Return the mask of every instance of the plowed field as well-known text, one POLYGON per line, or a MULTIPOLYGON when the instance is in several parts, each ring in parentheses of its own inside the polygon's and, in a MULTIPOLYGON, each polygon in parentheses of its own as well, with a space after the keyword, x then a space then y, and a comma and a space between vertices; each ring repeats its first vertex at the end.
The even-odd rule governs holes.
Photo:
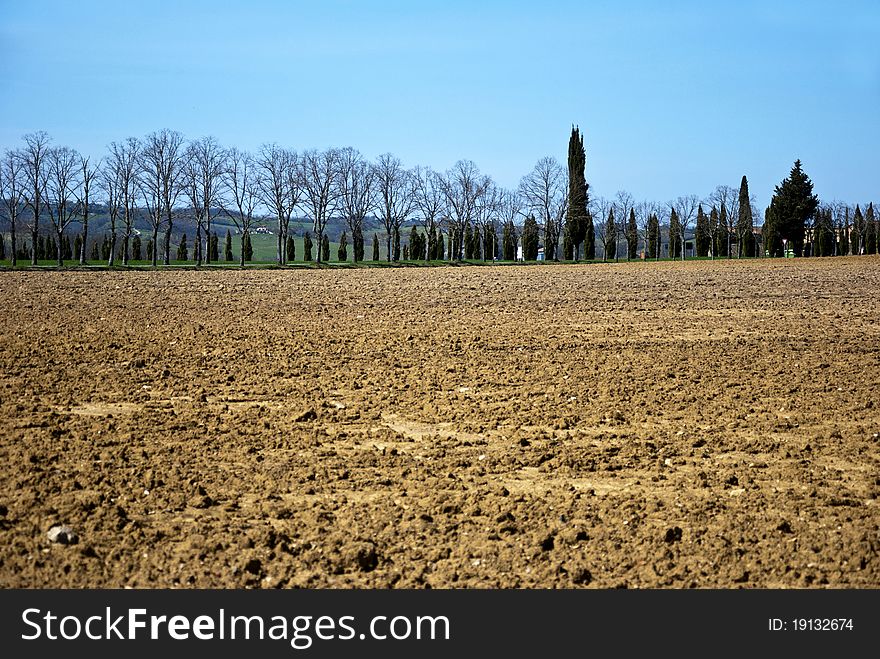
POLYGON ((865 257, 782 261, 285 271, 0 272, 0 587, 880 587, 880 259, 865 257), (57 523, 73 528, 76 544, 51 543, 46 532, 57 523))

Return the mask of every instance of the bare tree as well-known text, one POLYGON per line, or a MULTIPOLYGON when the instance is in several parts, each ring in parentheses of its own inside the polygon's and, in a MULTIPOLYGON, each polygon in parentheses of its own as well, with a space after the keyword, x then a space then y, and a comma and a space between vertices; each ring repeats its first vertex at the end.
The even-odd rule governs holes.
POLYGON ((121 214, 123 222, 123 244, 122 255, 123 265, 129 265, 129 242, 134 229, 134 223, 138 196, 145 192, 141 178, 142 173, 140 157, 141 153, 141 144, 137 138, 130 137, 121 143, 112 142, 109 147, 110 152, 102 172, 101 183, 107 198, 111 230, 111 248, 107 266, 113 266, 116 248, 116 223, 121 214))
POLYGON ((32 249, 31 264, 37 265, 37 244, 39 236, 39 222, 45 199, 45 193, 47 182, 47 172, 46 159, 50 148, 49 144, 51 139, 45 131, 39 131, 24 136, 25 146, 18 152, 22 159, 25 182, 25 206, 31 210, 31 219, 28 225, 31 235, 32 249))
POLYGON ((635 203, 631 194, 625 190, 621 190, 616 193, 614 204, 615 214, 617 220, 615 226, 618 235, 615 241, 615 261, 619 260, 618 250, 617 247, 620 242, 621 237, 625 237, 626 231, 626 224, 629 218, 630 213, 634 208, 635 203))
POLYGON ((21 153, 13 150, 4 151, 3 159, 0 163, 0 203, 9 223, 11 244, 10 261, 13 268, 17 265, 17 245, 16 230, 19 218, 24 208, 26 197, 25 161, 21 153))
POLYGON ((261 193, 259 178, 258 166, 251 154, 232 148, 227 152, 224 181, 227 194, 219 197, 223 211, 233 222, 240 233, 240 255, 239 264, 241 268, 245 266, 245 245, 255 218, 255 210, 260 201, 261 193))
POLYGON ((141 154, 142 166, 146 173, 145 180, 150 188, 151 201, 156 204, 153 214, 154 242, 154 252, 153 265, 156 265, 158 230, 160 225, 165 224, 165 231, 163 255, 163 265, 170 264, 170 246, 173 227, 173 213, 176 200, 182 189, 181 182, 184 166, 184 137, 179 133, 166 128, 146 136, 141 154))
POLYGON ((474 221, 478 200, 483 191, 481 187, 484 183, 484 179, 475 163, 469 160, 460 160, 439 180, 445 200, 446 208, 444 213, 445 219, 448 224, 451 241, 450 250, 450 257, 460 261, 463 257, 463 242, 465 227, 474 221))
POLYGON ((219 206, 219 199, 223 183, 225 152, 213 137, 205 137, 189 144, 187 149, 183 174, 185 194, 193 213, 196 225, 195 256, 197 265, 201 265, 203 258, 205 263, 210 264, 211 251, 210 246, 211 224, 216 210, 219 206), (201 240, 203 233, 205 237, 204 249, 201 240))
POLYGON ((739 215, 739 191, 731 186, 719 185, 709 197, 708 201, 719 209, 720 218, 724 220, 721 226, 726 231, 727 247, 727 257, 732 259, 732 238, 736 231, 736 225, 739 215))
POLYGON ((436 229, 442 216, 445 206, 445 200, 441 176, 429 168, 418 167, 413 172, 415 204, 419 211, 427 239, 427 247, 425 257, 426 262, 432 259, 436 246, 436 229))
POLYGON ((78 189, 77 199, 78 213, 81 219, 82 229, 80 248, 80 254, 75 256, 79 261, 79 265, 85 265, 87 260, 87 253, 88 225, 91 207, 90 205, 91 195, 101 172, 101 162, 90 164, 90 157, 80 156, 79 165, 80 185, 78 189))
POLYGON ((688 195, 684 196, 680 196, 668 205, 675 209, 679 219, 681 227, 681 234, 680 236, 682 251, 681 250, 682 260, 685 260, 686 254, 686 235, 689 229, 690 225, 696 217, 697 211, 700 201, 696 195, 688 195))
POLYGON ((482 192, 477 199, 474 221, 474 229, 477 233, 476 241, 481 253, 483 262, 489 260, 490 255, 486 252, 485 237, 491 228, 497 230, 497 219, 500 213, 507 217, 508 212, 513 212, 511 219, 519 217, 522 205, 521 200, 516 192, 510 192, 498 187, 491 178, 486 176, 481 184, 482 192))
POLYGON ((609 238, 606 234, 607 228, 607 219, 613 208, 613 202, 601 196, 590 197, 588 203, 588 207, 594 219, 594 228, 596 236, 596 244, 601 244, 603 248, 603 261, 607 260, 608 256, 605 248, 609 238))
POLYGON ((347 147, 339 151, 339 166, 336 186, 337 184, 340 209, 352 235, 354 263, 364 259, 364 244, 363 227, 366 216, 373 210, 375 203, 375 169, 357 150, 347 147))
POLYGON ((413 211, 415 207, 414 180, 411 173, 403 168, 401 161, 390 153, 380 155, 374 167, 376 192, 376 205, 379 216, 386 231, 386 240, 388 252, 386 260, 391 261, 394 257, 391 246, 394 233, 399 231, 401 226, 413 211))
POLYGON ((337 149, 330 148, 324 151, 311 150, 304 153, 300 160, 300 173, 304 194, 303 199, 306 212, 312 219, 317 248, 316 253, 316 260, 319 264, 322 260, 322 245, 327 222, 337 212, 339 201, 338 190, 336 184, 338 173, 340 156, 337 149))
MULTIPOLYGON (((644 243, 645 247, 645 260, 656 255, 649 254, 649 235, 651 227, 652 217, 658 210, 658 206, 656 202, 648 201, 642 201, 635 205, 635 209, 637 221, 637 228, 639 236, 644 243)), ((658 243, 660 242, 658 235, 658 243)))
POLYGON ((57 263, 59 267, 63 267, 63 244, 64 232, 77 216, 77 189, 80 184, 78 167, 80 156, 77 152, 68 147, 56 147, 48 150, 46 156, 47 175, 46 198, 46 206, 50 220, 57 235, 57 263))
POLYGON ((287 264, 287 239, 291 217, 302 193, 297 174, 297 155, 295 151, 284 149, 275 144, 264 144, 256 158, 256 163, 259 169, 258 179, 262 202, 277 219, 278 224, 277 239, 277 261, 279 265, 287 264))
POLYGON ((533 170, 521 180, 519 190, 525 202, 526 207, 536 214, 544 231, 545 259, 550 260, 558 260, 558 243, 568 205, 568 189, 567 170, 552 157, 548 156, 539 159, 533 170))

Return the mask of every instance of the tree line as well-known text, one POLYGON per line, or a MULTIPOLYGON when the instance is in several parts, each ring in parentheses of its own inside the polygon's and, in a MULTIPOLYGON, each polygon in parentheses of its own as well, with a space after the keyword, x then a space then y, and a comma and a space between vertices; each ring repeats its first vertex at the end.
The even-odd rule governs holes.
MULTIPOLYGON (((140 260, 143 246, 135 222, 149 226, 145 257, 153 266, 170 264, 172 256, 201 265, 220 261, 219 238, 214 227, 220 215, 233 223, 239 240, 238 259, 240 266, 254 257, 251 237, 258 223, 271 222, 275 236, 275 259, 281 266, 297 259, 291 228, 291 221, 304 216, 312 227, 303 237, 302 260, 322 262, 330 260, 329 222, 342 221, 344 228, 338 237, 337 260, 365 261, 365 232, 373 222, 382 230, 373 234, 371 260, 378 261, 381 240, 388 261, 407 260, 595 260, 600 252, 602 260, 704 257, 748 258, 757 256, 866 254, 878 252, 878 222, 872 202, 864 208, 840 202, 820 202, 799 160, 776 189, 759 227, 755 221, 760 215, 744 175, 738 190, 722 184, 704 198, 686 194, 666 203, 636 202, 627 191, 618 191, 613 199, 593 196, 586 180, 586 153, 580 128, 572 127, 565 167, 551 156, 542 157, 514 190, 499 185, 469 160, 461 160, 445 173, 421 166, 408 169, 390 152, 370 161, 352 147, 301 151, 266 143, 254 153, 220 145, 212 136, 188 141, 178 132, 166 129, 112 143, 97 163, 68 146, 54 146, 47 132, 25 134, 20 147, 5 150, 0 167, 0 200, 10 245, 0 233, 0 259, 29 259, 32 265, 43 259, 128 265, 131 260, 140 260), (99 207, 109 225, 100 239, 89 242, 89 221, 99 207), (196 229, 191 246, 185 232, 173 252, 174 229, 196 229), (69 233, 75 224, 80 228, 71 244, 69 233)), ((232 235, 227 229, 222 260, 232 262, 232 235)))

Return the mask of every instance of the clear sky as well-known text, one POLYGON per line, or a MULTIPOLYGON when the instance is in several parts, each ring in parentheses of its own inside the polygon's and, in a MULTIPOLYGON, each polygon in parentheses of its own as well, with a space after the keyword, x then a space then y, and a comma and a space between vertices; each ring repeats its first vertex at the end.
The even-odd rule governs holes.
POLYGON ((761 208, 798 157, 822 198, 861 202, 880 200, 880 1, 857 2, 563 2, 439 1, 367 2, 323 1, 161 2, 0 0, 0 147, 16 146, 24 133, 44 129, 56 140, 98 157, 111 141, 168 127, 192 137, 212 134, 225 144, 253 149, 270 141, 299 149, 351 145, 371 157, 390 150, 410 165, 423 164, 442 170, 467 157, 504 186, 515 186, 541 156, 552 155, 565 162, 570 125, 577 122, 586 135, 587 177, 595 194, 610 196, 624 188, 637 198, 665 201, 682 194, 708 195, 717 184, 737 185, 745 173, 761 208))

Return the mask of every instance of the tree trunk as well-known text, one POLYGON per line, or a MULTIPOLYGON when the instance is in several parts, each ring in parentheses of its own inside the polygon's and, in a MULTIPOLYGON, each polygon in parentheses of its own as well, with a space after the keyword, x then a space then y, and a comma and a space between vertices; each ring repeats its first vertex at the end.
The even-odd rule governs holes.
POLYGON ((39 236, 37 226, 35 221, 34 227, 31 232, 32 236, 32 254, 31 265, 36 266, 38 262, 37 257, 37 244, 39 236))
POLYGON ((245 242, 246 232, 242 231, 241 235, 240 244, 240 255, 239 264, 241 268, 245 268, 245 242))
POLYGON ((197 221, 197 230, 195 240, 195 244, 194 248, 195 252, 196 266, 201 266, 202 261, 201 248, 201 223, 197 221))
POLYGON ((63 239, 63 231, 58 231, 58 237, 56 250, 57 256, 57 264, 59 268, 63 267, 62 245, 63 239))
POLYGON ((114 264, 116 239, 116 234, 115 230, 111 230, 111 244, 110 249, 107 266, 111 268, 114 264))
POLYGON ((387 260, 389 263, 392 259, 392 250, 391 246, 392 240, 391 233, 388 231, 386 243, 387 249, 387 260))
POLYGON ((16 241, 15 222, 14 218, 11 222, 10 230, 11 246, 11 266, 14 268, 17 264, 17 256, 16 252, 17 248, 16 241))
POLYGON ((86 248, 88 232, 88 214, 86 214, 83 220, 82 241, 80 250, 79 261, 79 265, 86 265, 87 260, 86 255, 87 257, 86 248))
POLYGON ((153 228, 152 250, 151 259, 151 263, 154 268, 157 266, 158 246, 158 223, 153 228))
POLYGON ((163 265, 170 265, 170 250, 172 227, 172 222, 170 216, 167 221, 168 221, 168 226, 165 235, 164 240, 164 244, 163 265))
POLYGON ((127 267, 129 264, 129 248, 130 232, 126 232, 123 237, 123 254, 122 252, 123 260, 123 265, 127 267))

